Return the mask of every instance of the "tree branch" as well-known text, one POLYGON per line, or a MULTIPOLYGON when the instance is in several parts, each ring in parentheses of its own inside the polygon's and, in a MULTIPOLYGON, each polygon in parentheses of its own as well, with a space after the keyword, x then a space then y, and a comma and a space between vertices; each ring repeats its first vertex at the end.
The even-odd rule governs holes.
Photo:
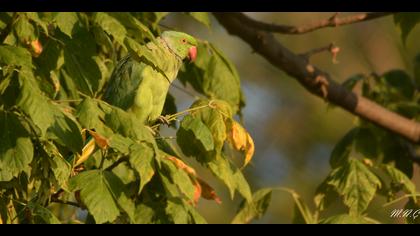
POLYGON ((238 36, 252 47, 254 51, 261 55, 272 64, 298 80, 308 91, 316 95, 324 98, 328 101, 356 115, 382 127, 400 135, 416 143, 420 143, 420 124, 388 110, 381 106, 365 98, 350 91, 331 79, 330 75, 324 72, 312 65, 300 56, 295 54, 286 48, 275 39, 274 35, 263 30, 259 30, 243 21, 245 15, 241 13, 212 13, 230 34, 238 36))
POLYGON ((331 17, 311 24, 299 26, 294 26, 274 24, 266 23, 255 20, 243 14, 237 15, 235 16, 239 19, 246 25, 254 28, 260 30, 284 34, 302 34, 311 32, 322 28, 331 27, 335 27, 345 25, 352 24, 360 22, 367 21, 393 14, 392 12, 374 12, 370 13, 365 13, 344 17, 338 17, 338 12, 331 17))

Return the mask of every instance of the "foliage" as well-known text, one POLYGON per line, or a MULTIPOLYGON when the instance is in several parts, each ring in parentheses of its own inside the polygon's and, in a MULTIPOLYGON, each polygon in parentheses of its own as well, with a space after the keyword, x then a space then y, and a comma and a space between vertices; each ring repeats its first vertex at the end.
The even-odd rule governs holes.
MULTIPOLYGON (((131 52, 159 71, 162 58, 157 58, 146 50, 144 44, 155 39, 162 31, 159 22, 169 13, 76 13, 72 12, 54 13, 2 13, 0 17, 0 223, 207 223, 196 207, 201 198, 223 204, 214 188, 188 162, 196 162, 214 175, 227 189, 232 200, 236 193, 243 199, 231 223, 249 223, 262 217, 268 209, 273 191, 280 190, 292 195, 294 203, 292 223, 380 223, 369 216, 369 209, 374 199, 383 198, 390 204, 408 198, 407 208, 419 207, 417 190, 412 181, 415 145, 391 133, 364 120, 360 120, 335 146, 330 156, 331 171, 317 189, 313 199, 315 208, 308 204, 294 190, 283 188, 263 188, 253 193, 241 170, 253 160, 254 141, 246 129, 234 117, 240 116, 245 103, 238 72, 233 64, 215 44, 204 40, 199 41, 196 63, 185 64, 177 76, 184 86, 190 86, 202 96, 191 101, 191 105, 187 110, 177 111, 174 97, 168 93, 163 114, 176 131, 176 139, 161 136, 160 130, 161 124, 142 125, 133 114, 108 104, 101 99, 112 71, 119 59, 131 52), (341 204, 344 208, 333 215, 327 211, 335 204, 341 204), (242 155, 243 165, 239 168, 233 158, 233 153, 242 155), (60 218, 63 211, 72 217, 60 218), (87 217, 74 217, 83 214, 87 217)), ((415 60, 413 74, 402 70, 392 70, 380 75, 356 74, 344 82, 343 86, 350 90, 361 87, 362 95, 408 118, 420 120, 419 94, 420 62, 419 56, 415 60)), ((399 13, 394 15, 394 22, 401 30, 403 43, 420 19, 419 13, 399 13)), ((208 13, 189 11, 188 16, 210 29, 212 25, 208 13)))
MULTIPOLYGON (((195 207, 201 197, 222 204, 215 190, 188 164, 186 156, 199 162, 226 185, 233 197, 236 191, 248 201, 252 200, 251 190, 240 169, 233 163, 229 149, 243 151, 246 164, 251 160, 254 148, 251 135, 233 118, 244 105, 239 77, 233 64, 214 44, 200 40, 198 63, 186 65, 179 76, 184 84, 191 83, 196 91, 203 94, 203 98, 193 101, 190 109, 178 113, 173 96, 169 95, 164 112, 169 121, 180 120, 176 141, 179 145, 159 134, 161 124, 154 124, 150 127, 143 125, 131 113, 105 103, 101 98, 113 69, 119 59, 131 51, 159 71, 162 58, 156 58, 142 46, 162 33, 158 22, 169 13, 38 13, 28 12, 24 13, 1 13, 0 76, 0 194, 0 218, 2 223, 68 223, 72 222, 101 223, 206 223, 195 207), (78 219, 58 218, 57 211, 64 210, 79 214, 85 210, 87 217, 78 219), (238 145, 244 137, 232 136, 232 127, 241 127, 241 134, 247 138, 244 144, 238 145)), ((211 27, 208 13, 190 12, 190 16, 207 27, 211 27)))

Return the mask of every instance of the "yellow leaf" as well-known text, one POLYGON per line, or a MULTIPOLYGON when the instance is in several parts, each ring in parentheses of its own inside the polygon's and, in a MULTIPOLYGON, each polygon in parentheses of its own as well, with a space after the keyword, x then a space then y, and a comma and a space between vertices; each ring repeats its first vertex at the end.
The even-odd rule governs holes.
POLYGON ((248 132, 247 134, 247 143, 245 151, 245 159, 243 167, 245 167, 251 160, 254 154, 255 148, 254 142, 252 138, 248 132))
POLYGON ((81 164, 87 160, 94 151, 96 146, 95 143, 94 139, 91 139, 84 147, 82 150, 82 154, 81 155, 77 154, 77 162, 75 163, 75 167, 81 164))
POLYGON ((246 147, 247 139, 247 133, 245 130, 238 122, 234 121, 232 123, 230 136, 231 142, 235 148, 235 149, 239 151, 244 149, 246 147))
POLYGON ((236 121, 232 121, 230 132, 228 136, 230 142, 236 150, 245 152, 245 158, 243 167, 245 167, 251 160, 253 156, 255 149, 254 143, 252 138, 248 132, 237 122, 236 121))

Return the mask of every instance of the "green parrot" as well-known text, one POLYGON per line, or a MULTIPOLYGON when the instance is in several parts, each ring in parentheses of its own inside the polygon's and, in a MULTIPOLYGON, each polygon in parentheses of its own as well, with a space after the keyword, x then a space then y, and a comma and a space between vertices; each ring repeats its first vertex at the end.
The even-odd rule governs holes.
POLYGON ((145 45, 152 55, 159 59, 159 71, 150 64, 134 59, 133 55, 129 54, 119 61, 112 73, 110 80, 102 99, 110 104, 121 108, 130 112, 134 113, 137 118, 145 124, 151 124, 161 117, 161 114, 170 85, 176 78, 184 59, 195 60, 197 53, 197 42, 195 38, 185 33, 173 31, 164 31, 161 36, 145 45))
MULTIPOLYGON (((148 125, 160 118, 170 85, 176 78, 184 59, 195 60, 197 53, 197 42, 195 38, 185 33, 173 31, 165 31, 157 39, 146 44, 145 47, 153 56, 159 60, 159 70, 148 63, 136 60, 135 55, 129 54, 120 60, 117 64, 112 73, 102 99, 112 105, 116 106, 133 113, 144 124, 148 125)), ((80 156, 78 153, 74 167, 78 166, 85 162, 95 150, 95 140, 89 136, 80 156)))

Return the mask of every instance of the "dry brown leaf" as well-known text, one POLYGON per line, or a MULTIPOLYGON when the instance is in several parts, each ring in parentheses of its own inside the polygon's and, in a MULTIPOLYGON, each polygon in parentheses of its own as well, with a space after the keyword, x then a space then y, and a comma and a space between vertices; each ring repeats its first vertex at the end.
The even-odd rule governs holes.
POLYGON ((208 200, 214 200, 216 203, 221 204, 222 202, 220 198, 217 195, 214 189, 208 184, 203 180, 199 178, 197 178, 197 180, 201 186, 201 197, 208 200))
POLYGON ((109 146, 109 140, 95 132, 91 130, 88 130, 89 134, 93 137, 97 145, 102 149, 107 149, 109 146))
POLYGON ((196 173, 194 169, 186 164, 181 160, 178 158, 171 156, 167 156, 166 158, 174 163, 177 168, 182 169, 192 176, 196 177, 196 173))
POLYGON ((198 202, 202 194, 202 188, 198 180, 196 178, 194 182, 195 189, 193 201, 193 205, 195 206, 198 202))

